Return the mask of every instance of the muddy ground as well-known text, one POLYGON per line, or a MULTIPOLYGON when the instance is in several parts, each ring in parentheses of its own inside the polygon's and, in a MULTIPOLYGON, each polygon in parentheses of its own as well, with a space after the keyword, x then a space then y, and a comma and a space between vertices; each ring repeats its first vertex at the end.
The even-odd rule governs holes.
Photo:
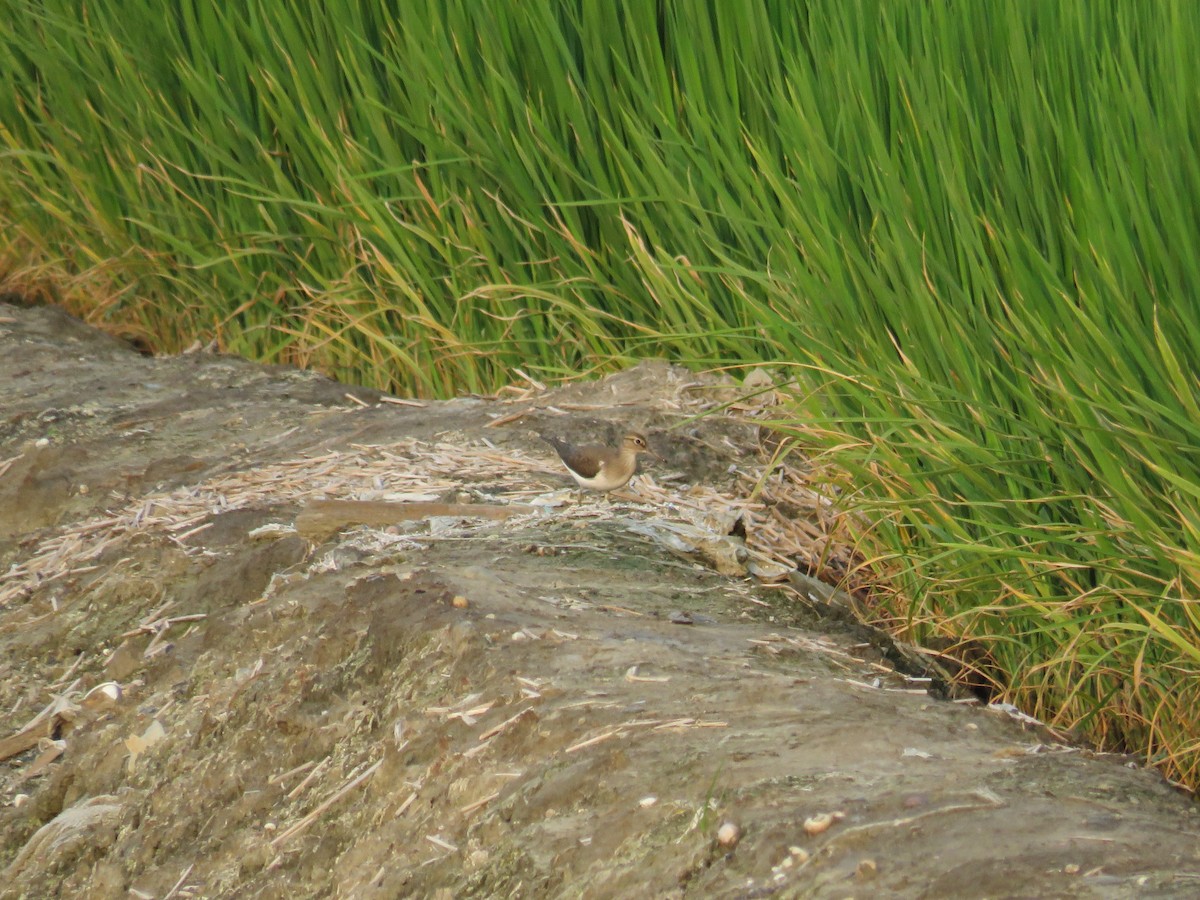
POLYGON ((758 465, 756 428, 723 416, 686 424, 697 380, 678 369, 646 364, 600 384, 401 406, 313 375, 209 354, 152 360, 52 309, 0 308, 0 644, 0 898, 618 897, 1195 897, 1200 891, 1200 822, 1193 802, 1146 769, 1055 741, 1044 729, 998 710, 938 698, 885 662, 859 631, 811 616, 794 592, 747 575, 734 523, 748 506, 746 473, 758 465), (623 497, 576 497, 537 430, 610 438, 628 426, 643 429, 662 456, 623 497), (418 512, 383 528, 318 517, 322 498, 418 512), (517 508, 509 518, 464 518, 456 504, 474 503, 500 517, 517 508), (704 531, 733 557, 702 549, 704 531))

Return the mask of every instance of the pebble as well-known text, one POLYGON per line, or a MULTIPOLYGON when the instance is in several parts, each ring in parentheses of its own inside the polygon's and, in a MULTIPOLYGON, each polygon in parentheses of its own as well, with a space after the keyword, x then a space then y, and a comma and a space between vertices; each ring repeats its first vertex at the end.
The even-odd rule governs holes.
POLYGON ((860 881, 868 881, 874 879, 878 873, 878 867, 875 861, 871 859, 864 859, 859 862, 856 868, 855 874, 855 878, 860 881))

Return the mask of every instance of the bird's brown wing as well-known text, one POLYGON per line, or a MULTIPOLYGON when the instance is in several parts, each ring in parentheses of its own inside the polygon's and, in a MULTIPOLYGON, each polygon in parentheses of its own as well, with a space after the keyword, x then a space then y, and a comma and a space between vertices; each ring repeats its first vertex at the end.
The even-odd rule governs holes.
POLYGON ((573 471, 585 478, 594 478, 601 470, 601 460, 596 447, 577 447, 558 438, 549 436, 542 437, 554 446, 564 464, 573 471))

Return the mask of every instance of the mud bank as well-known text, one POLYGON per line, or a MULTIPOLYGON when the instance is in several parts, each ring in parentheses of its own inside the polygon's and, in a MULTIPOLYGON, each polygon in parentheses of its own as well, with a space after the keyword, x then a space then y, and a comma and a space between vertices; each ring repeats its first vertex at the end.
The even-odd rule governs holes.
POLYGON ((1043 730, 1002 712, 933 698, 922 683, 893 670, 860 635, 805 615, 788 591, 753 578, 779 561, 744 553, 728 533, 759 521, 738 472, 758 465, 754 426, 717 416, 681 428, 698 387, 688 372, 648 364, 598 384, 437 403, 404 405, 309 374, 205 354, 151 360, 52 309, 0 309, 0 727, 0 897, 358 897, 1193 897, 1200 889, 1200 825, 1194 804, 1145 770, 1052 741, 1043 730), (535 432, 553 427, 605 438, 630 426, 644 430, 663 458, 627 497, 578 499, 535 432), (323 499, 419 510, 384 528, 311 518, 323 499), (462 504, 505 510, 486 518, 462 515, 462 504))

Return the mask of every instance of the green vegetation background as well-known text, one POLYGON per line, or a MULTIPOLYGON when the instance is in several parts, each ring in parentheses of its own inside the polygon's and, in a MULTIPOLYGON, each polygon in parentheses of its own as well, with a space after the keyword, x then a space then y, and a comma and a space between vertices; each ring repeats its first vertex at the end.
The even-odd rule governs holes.
POLYGON ((843 501, 876 522, 862 544, 894 590, 878 598, 880 617, 926 641, 971 642, 974 664, 1026 710, 1116 749, 1134 750, 1192 786, 1200 785, 1200 459, 1200 71, 1200 5, 1189 1, 925 2, 718 0, 367 0, 200 2, 0 0, 0 277, 10 289, 49 291, 89 317, 169 351, 213 335, 227 351, 318 367, 339 377, 422 396, 495 388, 517 366, 549 376, 605 368, 642 355, 666 355, 699 366, 771 360, 789 366, 798 387, 790 425, 805 450, 843 470, 843 501))

